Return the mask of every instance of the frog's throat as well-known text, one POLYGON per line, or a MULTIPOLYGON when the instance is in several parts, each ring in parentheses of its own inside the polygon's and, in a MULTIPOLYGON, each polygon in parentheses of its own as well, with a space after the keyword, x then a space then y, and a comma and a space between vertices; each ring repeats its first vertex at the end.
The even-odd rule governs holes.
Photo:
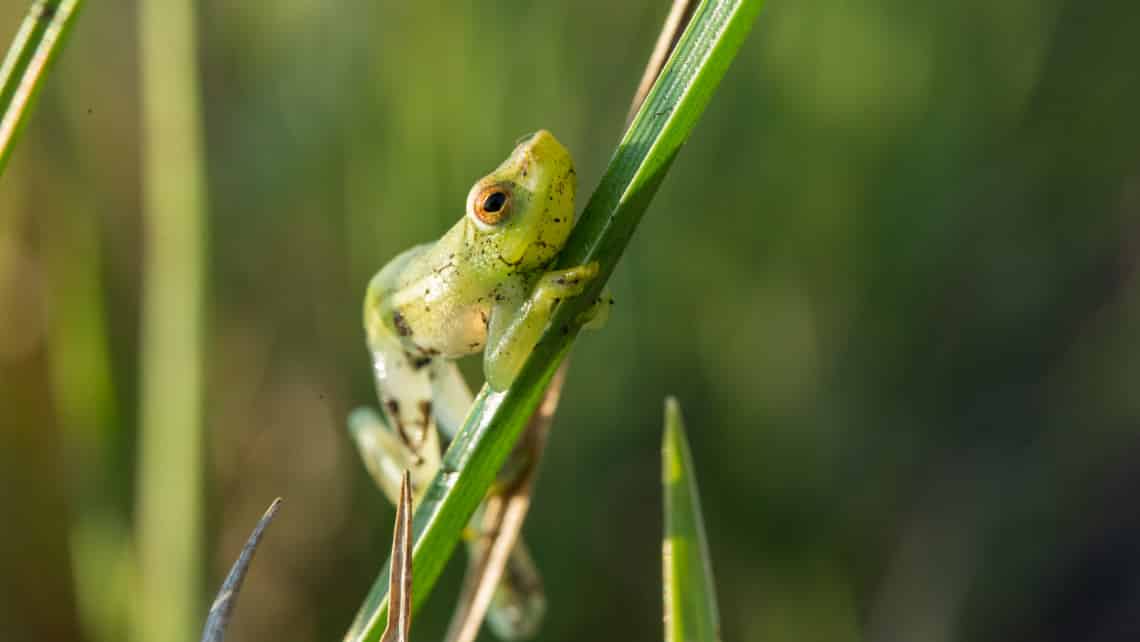
POLYGON ((522 261, 530 247, 531 241, 528 234, 516 234, 510 235, 506 235, 501 241, 499 245, 499 256, 501 260, 509 266, 514 267, 518 266, 522 261))

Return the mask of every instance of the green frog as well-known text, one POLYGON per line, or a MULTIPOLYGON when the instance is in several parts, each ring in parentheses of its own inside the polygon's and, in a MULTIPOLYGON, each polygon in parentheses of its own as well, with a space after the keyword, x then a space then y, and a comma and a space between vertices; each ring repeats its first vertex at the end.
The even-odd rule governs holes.
MULTIPOLYGON (((473 397, 453 360, 482 351, 486 383, 495 391, 506 390, 542 335, 559 301, 581 294, 598 272, 596 263, 555 270, 550 269, 574 226, 575 171, 570 153, 549 131, 541 130, 520 140, 508 158, 469 189, 464 216, 437 241, 413 247, 392 259, 370 281, 364 301, 364 325, 384 421, 369 409, 357 409, 349 419, 350 429, 371 475, 393 503, 398 500, 403 470, 411 472, 412 493, 417 502, 441 465, 439 426, 450 437, 460 428, 473 397)), ((501 585, 488 618, 496 632, 507 639, 531 635, 545 608, 540 583, 521 541, 503 578, 523 578, 531 587, 501 585)), ((586 319, 589 328, 601 325, 608 315, 609 297, 605 293, 591 307, 586 319)))

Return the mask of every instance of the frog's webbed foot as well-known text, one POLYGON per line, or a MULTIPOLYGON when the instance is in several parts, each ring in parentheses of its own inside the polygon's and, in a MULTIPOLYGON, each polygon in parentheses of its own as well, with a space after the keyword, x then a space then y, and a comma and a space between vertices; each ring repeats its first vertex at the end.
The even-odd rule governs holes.
MULTIPOLYGON (((585 265, 546 273, 541 279, 536 289, 536 296, 553 297, 552 302, 556 303, 563 298, 567 298, 581 294, 589 283, 596 277, 599 269, 597 261, 585 265)), ((603 327, 608 320, 610 309, 614 302, 610 291, 607 286, 595 299, 589 308, 576 319, 584 329, 593 330, 603 327)))
POLYGON ((594 330, 602 328, 607 322, 612 308, 614 304, 614 300, 608 287, 607 286, 586 311, 581 314, 578 319, 583 328, 587 330, 594 330))

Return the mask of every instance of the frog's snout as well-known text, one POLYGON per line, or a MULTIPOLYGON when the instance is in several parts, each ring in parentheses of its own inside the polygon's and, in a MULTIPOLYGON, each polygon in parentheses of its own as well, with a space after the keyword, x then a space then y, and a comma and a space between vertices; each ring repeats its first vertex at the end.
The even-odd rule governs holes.
POLYGON ((549 130, 541 129, 522 139, 520 146, 530 156, 541 161, 558 161, 564 159, 569 159, 569 152, 554 136, 549 130))
POLYGON ((541 129, 526 136, 524 140, 532 147, 544 144, 549 144, 550 141, 557 143, 557 141, 551 132, 545 129, 541 129))

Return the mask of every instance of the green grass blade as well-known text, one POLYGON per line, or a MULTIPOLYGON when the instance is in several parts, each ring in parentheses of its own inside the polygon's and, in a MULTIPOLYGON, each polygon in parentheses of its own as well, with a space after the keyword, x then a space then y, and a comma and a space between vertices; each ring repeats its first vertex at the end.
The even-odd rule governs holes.
POLYGON ((38 0, 33 3, 0 67, 0 175, 5 168, 15 140, 26 120, 26 115, 38 92, 46 71, 62 46, 80 8, 83 0, 38 0))
POLYGON ((205 330, 206 200, 197 63, 196 5, 192 0, 144 0, 138 5, 139 15, 143 144, 143 222, 146 242, 142 299, 139 435, 136 524, 140 598, 133 612, 133 640, 137 642, 190 642, 200 626, 202 589, 203 417, 203 381, 205 330))
POLYGON ((720 634, 717 604, 695 473, 679 405, 675 398, 666 399, 664 433, 662 449, 662 476, 665 524, 662 552, 665 642, 719 642, 720 634))
MULTIPOLYGON (((413 556, 417 582, 414 598, 416 607, 427 597, 467 522, 508 455, 579 329, 577 320, 600 291, 623 252, 635 228, 681 145, 687 138, 754 22, 760 7, 760 0, 709 0, 700 4, 668 63, 620 143, 598 187, 590 199, 558 262, 563 266, 599 261, 601 277, 581 296, 560 305, 550 325, 510 389, 496 394, 483 387, 414 518, 415 546, 413 556)), ((378 640, 387 620, 388 570, 383 571, 374 584, 344 639, 354 642, 378 640)))

